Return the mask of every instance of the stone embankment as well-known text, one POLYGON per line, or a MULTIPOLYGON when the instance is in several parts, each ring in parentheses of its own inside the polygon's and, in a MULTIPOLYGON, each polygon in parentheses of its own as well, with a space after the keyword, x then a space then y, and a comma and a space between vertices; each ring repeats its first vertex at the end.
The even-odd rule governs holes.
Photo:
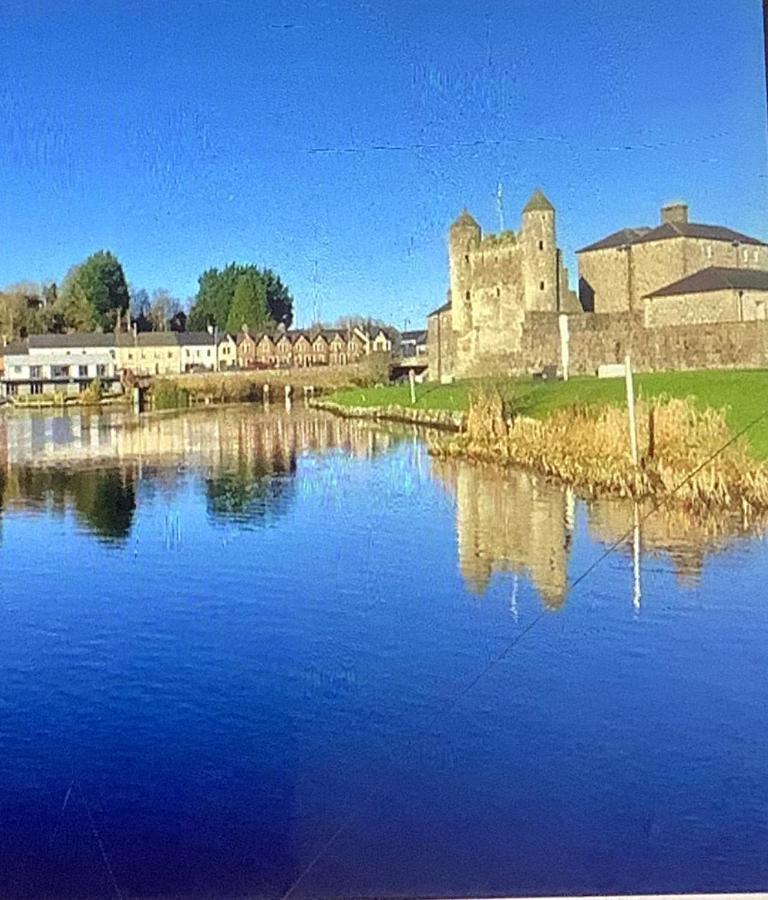
POLYGON ((466 421, 466 414, 462 412, 444 410, 422 409, 391 405, 384 407, 357 407, 347 406, 323 399, 314 399, 307 402, 311 408, 327 411, 343 417, 377 421, 381 420, 408 423, 447 431, 458 432, 464 428, 466 421))

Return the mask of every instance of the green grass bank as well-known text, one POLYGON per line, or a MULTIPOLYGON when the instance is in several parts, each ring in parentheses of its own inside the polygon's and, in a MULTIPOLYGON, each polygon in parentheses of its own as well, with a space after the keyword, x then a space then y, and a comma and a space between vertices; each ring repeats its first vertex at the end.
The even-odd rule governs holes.
MULTIPOLYGON (((416 409, 467 412, 470 396, 479 389, 492 387, 499 391, 508 409, 515 413, 541 419, 558 410, 576 406, 619 405, 625 402, 625 379, 600 379, 589 377, 577 377, 565 382, 534 381, 529 378, 487 379, 458 382, 450 385, 426 384, 416 386, 416 409)), ((768 370, 717 370, 643 374, 635 376, 635 388, 638 399, 650 400, 656 397, 691 398, 701 408, 725 409, 729 426, 735 431, 743 427, 768 407, 768 370)), ((330 401, 344 407, 411 407, 408 384, 338 390, 326 398, 330 401)), ((753 453, 758 459, 768 459, 768 417, 752 428, 747 437, 753 453)))

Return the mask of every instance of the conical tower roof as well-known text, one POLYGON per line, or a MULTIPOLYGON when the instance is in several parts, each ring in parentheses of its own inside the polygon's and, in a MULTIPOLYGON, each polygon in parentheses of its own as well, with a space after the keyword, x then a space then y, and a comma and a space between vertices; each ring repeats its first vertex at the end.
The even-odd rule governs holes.
POLYGON ((554 207, 544 194, 540 189, 536 189, 525 206, 522 212, 541 211, 547 211, 554 212, 554 207))
POLYGON ((465 207, 460 215, 453 223, 452 228, 462 227, 466 227, 468 226, 477 229, 481 228, 478 223, 465 207))

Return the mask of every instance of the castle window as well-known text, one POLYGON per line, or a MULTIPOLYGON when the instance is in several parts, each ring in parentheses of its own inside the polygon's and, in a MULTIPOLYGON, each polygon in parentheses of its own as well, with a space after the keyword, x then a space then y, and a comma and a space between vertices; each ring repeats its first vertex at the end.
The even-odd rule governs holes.
POLYGON ((540 281, 540 285, 539 286, 542 291, 545 289, 545 283, 544 281, 540 281))
POLYGON ((498 286, 496 289, 496 295, 498 299, 500 296, 500 289, 498 286))
POLYGON ((465 298, 468 302, 471 298, 471 295, 469 290, 467 290, 465 294, 465 298))
POLYGON ((467 254, 465 254, 464 260, 465 264, 469 264, 469 255, 467 254))
POLYGON ((539 243, 539 250, 543 250, 544 248, 544 244, 543 240, 539 240, 538 245, 539 243))

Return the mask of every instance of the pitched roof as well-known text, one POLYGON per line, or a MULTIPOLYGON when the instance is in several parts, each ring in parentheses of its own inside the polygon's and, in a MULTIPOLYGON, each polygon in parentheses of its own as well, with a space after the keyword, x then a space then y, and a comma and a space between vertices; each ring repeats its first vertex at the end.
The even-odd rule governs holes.
POLYGON ((478 229, 480 228, 479 224, 465 207, 462 212, 453 223, 451 228, 471 226, 470 227, 478 229))
POLYGON ((635 243, 652 229, 645 227, 637 228, 625 228, 613 233, 598 241, 582 248, 576 251, 577 253, 623 246, 635 243))
POLYGON ((709 267, 656 290, 646 296, 651 298, 693 293, 701 293, 728 289, 737 290, 749 290, 768 291, 768 271, 742 268, 714 267, 709 267))
POLYGON ((536 189, 533 193, 524 207, 522 212, 541 211, 554 211, 554 207, 548 199, 540 189, 536 189))
POLYGON ((191 345, 213 345, 214 341, 213 335, 205 330, 200 332, 180 332, 176 333, 178 342, 180 346, 191 345))
POLYGON ((22 355, 28 353, 28 345, 26 341, 20 339, 18 340, 13 340, 6 345, 0 348, 0 355, 6 356, 9 355, 22 355))
POLYGON ((644 227, 623 229, 577 251, 577 253, 627 245, 685 237, 709 240, 715 240, 754 245, 765 245, 764 241, 741 233, 727 227, 688 222, 666 222, 653 228, 644 227))
POLYGON ((450 299, 441 306, 428 313, 427 318, 449 311, 452 307, 452 303, 450 299))
POLYGON ((427 339, 427 330, 414 330, 412 331, 405 331, 401 333, 401 341, 406 342, 414 341, 417 343, 424 343, 427 339))
POLYGON ((116 339, 115 333, 93 333, 77 332, 66 334, 51 334, 31 335, 28 339, 30 348, 44 349, 65 348, 100 347, 115 347, 116 339))

